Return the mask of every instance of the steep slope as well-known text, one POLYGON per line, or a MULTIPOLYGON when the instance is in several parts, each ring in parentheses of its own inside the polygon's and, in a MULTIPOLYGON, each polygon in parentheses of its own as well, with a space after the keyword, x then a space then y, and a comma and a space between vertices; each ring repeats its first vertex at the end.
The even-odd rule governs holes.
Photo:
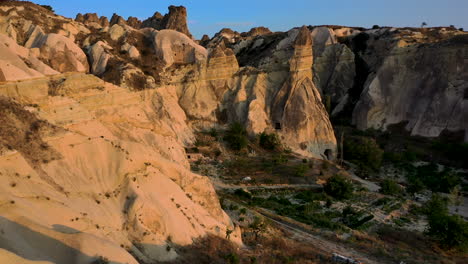
POLYGON ((406 122, 405 128, 413 134, 428 137, 437 137, 444 131, 457 132, 461 131, 465 133, 465 140, 468 141, 468 113, 467 108, 468 74, 468 34, 437 43, 431 44, 397 46, 392 49, 391 53, 384 57, 382 62, 375 73, 370 76, 353 113, 353 122, 361 129, 371 128, 384 129, 390 125, 406 122))
MULTIPOLYGON (((168 89, 161 89, 136 93, 104 82, 93 76, 80 74, 66 74, 53 77, 0 85, 1 121, 8 125, 1 125, 0 174, 4 183, 1 188, 1 225, 0 245, 12 252, 27 259, 51 261, 57 263, 88 263, 99 255, 119 263, 138 263, 127 251, 147 262, 174 258, 176 254, 166 243, 189 244, 195 238, 210 233, 223 236, 228 228, 233 230, 230 220, 220 207, 213 189, 207 178, 188 172, 182 141, 191 141, 191 132, 185 124, 183 111, 174 106, 175 94, 168 89), (29 87, 35 87, 36 93, 29 93, 29 87), (25 107, 29 102, 34 102, 34 106, 25 107)), ((239 233, 234 233, 232 239, 240 243, 239 233)))

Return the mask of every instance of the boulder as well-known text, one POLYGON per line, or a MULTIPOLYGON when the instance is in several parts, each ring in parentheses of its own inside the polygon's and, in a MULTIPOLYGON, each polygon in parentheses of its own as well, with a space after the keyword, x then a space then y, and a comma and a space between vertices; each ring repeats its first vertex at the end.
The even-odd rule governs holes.
POLYGON ((45 61, 55 70, 61 72, 88 72, 89 70, 88 60, 84 52, 70 39, 61 35, 50 33, 52 34, 43 35, 39 34, 37 38, 31 43, 31 48, 38 48, 40 51, 40 58, 45 61))
POLYGON ((108 45, 101 41, 98 41, 88 49, 89 60, 91 64, 91 73, 99 76, 103 74, 105 72, 108 61, 109 60, 111 56, 107 51, 105 50, 110 48, 108 45))
POLYGON ((113 24, 110 28, 108 32, 109 35, 112 40, 116 41, 118 40, 125 35, 126 31, 124 27, 119 24, 113 24))

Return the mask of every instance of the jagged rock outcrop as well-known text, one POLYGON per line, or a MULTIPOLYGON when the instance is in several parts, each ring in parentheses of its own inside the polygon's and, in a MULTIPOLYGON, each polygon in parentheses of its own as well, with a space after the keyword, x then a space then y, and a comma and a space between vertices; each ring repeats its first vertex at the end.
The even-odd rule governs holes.
POLYGON ((185 7, 181 6, 169 6, 169 13, 165 15, 161 22, 161 27, 164 29, 170 29, 175 30, 182 33, 186 35, 190 38, 192 38, 192 36, 189 31, 188 29, 187 22, 187 11, 185 7))
POLYGON ((317 27, 312 30, 311 35, 313 40, 314 52, 314 56, 317 57, 321 55, 324 51, 327 46, 334 44, 338 43, 337 42, 336 36, 333 30, 327 27, 317 27))
POLYGON ((76 16, 75 21, 85 24, 90 27, 97 28, 105 27, 109 26, 109 22, 107 18, 108 17, 103 16, 99 17, 96 13, 88 13, 84 14, 78 13, 76 16))
POLYGON ((334 136, 333 128, 329 120, 325 109, 321 101, 321 96, 312 81, 312 68, 313 60, 312 41, 310 32, 304 25, 299 31, 293 44, 294 54, 290 60, 290 76, 283 86, 278 92, 275 98, 273 110, 273 120, 276 124, 280 124, 282 128, 281 135, 285 136, 286 142, 296 142, 295 149, 301 149, 305 153, 319 153, 326 157, 332 158, 336 153, 336 140, 334 136))
POLYGON ((115 13, 114 13, 112 17, 111 18, 110 22, 110 26, 112 26, 116 24, 122 26, 127 25, 127 23, 125 19, 115 13))
POLYGON ((127 24, 128 25, 136 29, 139 29, 141 27, 142 23, 143 22, 138 19, 138 18, 130 16, 127 20, 126 22, 127 24))
POLYGON ((36 48, 40 50, 39 58, 48 62, 49 65, 55 70, 61 72, 88 72, 89 68, 88 61, 86 56, 82 49, 75 44, 72 39, 66 37, 58 34, 51 33, 46 35, 38 34, 32 42, 31 47, 32 49, 36 48))
POLYGON ((51 75, 58 74, 58 72, 54 70, 37 58, 37 52, 18 45, 14 40, 4 35, 0 34, 0 81, 13 81, 41 77, 45 75, 51 75))
POLYGON ((263 27, 254 27, 248 32, 240 34, 244 37, 253 37, 261 35, 271 34, 272 33, 269 28, 263 27))
POLYGON ((332 113, 337 114, 343 109, 338 107, 335 112, 333 108, 338 105, 343 106, 347 103, 348 97, 348 91, 353 87, 356 74, 355 55, 345 44, 333 44, 325 47, 324 51, 317 57, 315 57, 315 62, 313 67, 314 71, 314 83, 321 93, 324 100, 330 100, 332 109, 329 109, 332 113))
POLYGON ((200 41, 199 42, 199 43, 201 46, 206 47, 207 45, 210 41, 211 40, 209 36, 205 34, 206 35, 203 35, 200 41))
POLYGON ((187 9, 183 6, 175 6, 171 5, 169 8, 169 13, 163 16, 157 11, 153 16, 142 22, 141 27, 149 27, 153 28, 157 30, 168 29, 174 30, 182 33, 186 35, 190 38, 193 38, 189 31, 187 23, 187 9))
POLYGON ((110 23, 107 17, 103 16, 101 16, 99 22, 101 26, 105 28, 105 27, 109 27, 110 25, 110 23))

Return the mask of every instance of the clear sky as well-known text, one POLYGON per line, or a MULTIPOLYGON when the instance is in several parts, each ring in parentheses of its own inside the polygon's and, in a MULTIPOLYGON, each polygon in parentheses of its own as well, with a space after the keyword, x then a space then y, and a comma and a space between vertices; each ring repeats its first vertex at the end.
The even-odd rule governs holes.
POLYGON ((228 27, 240 32, 248 31, 252 27, 265 26, 274 31, 285 31, 293 27, 304 25, 341 25, 370 27, 374 25, 387 26, 420 26, 422 22, 426 22, 429 26, 443 26, 454 25, 458 28, 462 27, 468 30, 468 0, 228 0, 132 0, 126 1, 102 0, 30 0, 36 3, 51 5, 59 15, 74 18, 77 13, 85 13, 90 12, 111 17, 114 12, 125 18, 133 16, 143 19, 151 16, 156 10, 165 15, 168 5, 185 5, 188 10, 189 29, 198 39, 204 34, 212 35, 224 27, 228 27))

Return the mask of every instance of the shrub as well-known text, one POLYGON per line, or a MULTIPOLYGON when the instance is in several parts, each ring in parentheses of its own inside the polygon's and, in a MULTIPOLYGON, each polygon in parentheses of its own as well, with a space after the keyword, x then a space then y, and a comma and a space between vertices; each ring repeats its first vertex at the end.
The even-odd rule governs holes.
POLYGON ((348 199, 352 196, 354 190, 354 186, 353 185, 349 180, 344 177, 339 175, 336 175, 331 177, 325 185, 324 187, 324 191, 329 195, 339 200, 348 199))
POLYGON ((242 189, 236 189, 234 193, 235 195, 240 197, 243 198, 248 199, 252 199, 252 194, 242 189))
POLYGON ((308 168, 308 166, 304 164, 302 164, 298 165, 295 169, 295 171, 294 176, 299 177, 304 177, 306 172, 307 172, 308 168))
POLYGON ((448 193, 456 186, 462 183, 461 178, 459 174, 450 170, 444 170, 439 172, 437 164, 429 164, 427 165, 421 166, 414 169, 408 173, 407 177, 409 185, 408 189, 411 193, 418 192, 426 188, 427 188, 435 192, 441 192, 448 193))
POLYGON ((109 262, 110 261, 106 258, 101 256, 99 257, 90 264, 108 264, 109 262))
POLYGON ((273 133, 269 134, 265 132, 262 132, 259 136, 259 145, 263 148, 267 150, 274 150, 278 149, 280 145, 280 141, 277 135, 273 133))
POLYGON ((376 171, 380 169, 382 161, 383 155, 383 150, 380 148, 375 139, 371 138, 363 137, 352 137, 344 142, 344 158, 356 164, 359 168, 365 172, 376 171))
POLYGON ((381 187, 380 191, 382 194, 391 195, 397 195, 401 193, 402 189, 394 180, 389 179, 385 179, 381 184, 381 187))
POLYGON ((52 12, 54 12, 54 9, 49 5, 39 5, 42 7, 52 12))
POLYGON ((246 147, 248 143, 247 133, 244 127, 239 123, 235 123, 231 124, 225 135, 223 139, 228 143, 231 149, 239 151, 246 147))
POLYGON ((443 247, 451 249, 457 249, 465 252, 468 248, 468 223, 458 215, 449 215, 447 207, 447 201, 435 194, 427 204, 425 209, 427 214, 429 226, 425 233, 435 239, 443 247))
POLYGON ((238 264, 240 263, 240 259, 238 255, 234 253, 231 253, 225 256, 225 261, 226 259, 227 263, 232 264, 238 264))
POLYGON ((381 27, 378 25, 373 25, 372 29, 378 29, 381 27))

